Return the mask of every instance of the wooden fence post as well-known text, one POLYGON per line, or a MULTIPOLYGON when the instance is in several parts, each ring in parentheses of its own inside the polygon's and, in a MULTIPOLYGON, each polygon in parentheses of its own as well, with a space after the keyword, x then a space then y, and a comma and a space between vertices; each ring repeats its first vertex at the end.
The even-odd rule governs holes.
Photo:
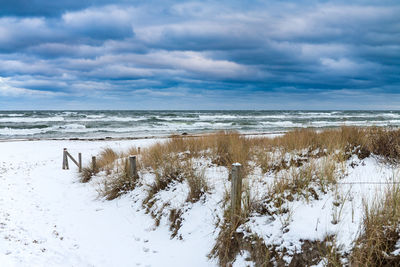
POLYGON ((83 171, 82 170, 82 154, 80 153, 78 153, 78 160, 77 162, 67 150, 67 148, 64 148, 63 151, 63 158, 62 169, 69 169, 68 158, 68 156, 79 169, 79 172, 83 171))
POLYGON ((136 156, 129 156, 130 174, 131 181, 137 180, 135 179, 138 177, 137 170, 136 156))
POLYGON ((69 168, 67 155, 68 151, 67 153, 67 148, 64 148, 63 151, 63 164, 62 169, 66 170, 64 169, 67 169, 68 171, 69 168))
POLYGON ((92 156, 92 170, 95 174, 96 170, 96 157, 94 156, 92 156))
POLYGON ((65 167, 65 162, 66 152, 65 154, 66 148, 64 148, 63 151, 63 157, 62 168, 64 171, 65 167))
POLYGON ((82 172, 82 154, 80 153, 78 153, 78 159, 79 167, 78 165, 79 171, 80 172, 82 172))
POLYGON ((232 221, 233 223, 238 222, 236 221, 240 218, 241 208, 241 202, 242 186, 241 167, 242 167, 240 163, 234 163, 233 165, 232 163, 231 184, 231 201, 232 221))
POLYGON ((140 154, 141 148, 139 146, 137 150, 138 152, 138 154, 140 154))

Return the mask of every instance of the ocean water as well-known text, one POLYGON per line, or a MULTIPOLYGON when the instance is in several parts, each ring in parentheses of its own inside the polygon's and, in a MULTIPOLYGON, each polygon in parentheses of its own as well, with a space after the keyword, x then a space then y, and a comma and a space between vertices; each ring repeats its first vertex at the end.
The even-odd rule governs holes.
POLYGON ((358 126, 387 126, 400 127, 400 111, 0 111, 0 139, 37 139, 60 138, 133 138, 151 136, 163 136, 172 134, 213 132, 220 130, 236 130, 243 133, 277 133, 299 128, 331 128, 345 125, 358 126))

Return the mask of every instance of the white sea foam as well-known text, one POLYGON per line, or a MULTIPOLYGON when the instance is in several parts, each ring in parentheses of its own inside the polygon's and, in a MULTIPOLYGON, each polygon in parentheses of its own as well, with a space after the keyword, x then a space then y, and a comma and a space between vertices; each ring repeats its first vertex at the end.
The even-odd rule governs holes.
POLYGON ((106 116, 104 115, 86 115, 86 118, 91 119, 96 119, 103 118, 106 116))
POLYGON ((61 129, 71 130, 82 129, 86 129, 86 126, 81 124, 68 124, 64 125, 58 127, 61 129))
POLYGON ((21 117, 25 115, 23 114, 11 113, 9 114, 5 113, 7 114, 0 114, 0 117, 21 117))
POLYGON ((10 118, 0 118, 0 122, 7 122, 24 123, 43 122, 57 122, 64 121, 64 118, 62 117, 51 117, 43 118, 25 117, 12 117, 10 118))
POLYGON ((274 122, 262 121, 261 124, 265 126, 283 127, 299 127, 308 126, 305 124, 299 123, 295 123, 291 121, 276 121, 274 122))
POLYGON ((200 115, 199 118, 201 120, 210 120, 212 121, 217 119, 218 120, 235 119, 236 119, 241 116, 229 115, 222 115, 216 114, 214 115, 200 115))
POLYGON ((0 136, 32 136, 32 135, 44 133, 48 131, 48 128, 38 129, 14 129, 6 127, 0 129, 0 136))
POLYGON ((73 118, 69 119, 67 119, 67 121, 86 122, 94 121, 105 122, 131 122, 145 120, 148 118, 144 117, 136 117, 138 118, 130 117, 114 117, 116 116, 110 117, 98 116, 92 115, 94 116, 87 116, 87 118, 77 119, 73 118))
POLYGON ((400 112, 380 111, 373 112, 369 111, 354 112, 342 111, 316 112, 298 111, 247 111, 219 111, 213 112, 191 111, 187 112, 183 111, 160 112, 154 111, 139 112, 133 111, 103 111, 99 112, 93 111, 21 112, 0 112, 0 138, 27 137, 47 138, 54 137, 106 136, 117 137, 125 136, 164 135, 186 132, 194 133, 199 132, 209 132, 219 130, 237 130, 241 132, 281 132, 296 128, 314 127, 319 129, 327 127, 337 127, 345 125, 354 126, 400 126, 400 112))

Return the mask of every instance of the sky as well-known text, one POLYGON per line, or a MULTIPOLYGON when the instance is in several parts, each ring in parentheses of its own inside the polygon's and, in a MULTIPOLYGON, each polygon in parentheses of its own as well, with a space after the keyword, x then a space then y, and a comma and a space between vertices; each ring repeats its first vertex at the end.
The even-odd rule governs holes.
POLYGON ((313 1, 309 0, 289 1, 193 1, 151 0, 142 1, 114 0, 12 0, 0 0, 0 110, 55 109, 141 109, 300 109, 304 110, 341 109, 400 109, 400 1, 313 1))

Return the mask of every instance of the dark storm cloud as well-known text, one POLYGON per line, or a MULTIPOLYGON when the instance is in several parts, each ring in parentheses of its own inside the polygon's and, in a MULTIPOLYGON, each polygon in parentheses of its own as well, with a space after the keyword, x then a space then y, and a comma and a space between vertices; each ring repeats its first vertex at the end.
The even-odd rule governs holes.
POLYGON ((93 6, 105 4, 114 2, 110 0, 71 0, 59 1, 37 0, 15 0, 11 1, 5 0, 1 0, 0 3, 2 8, 0 10, 0 15, 5 16, 48 16, 50 17, 57 16, 67 11, 70 11, 82 9, 93 6))
POLYGON ((129 15, 126 11, 113 7, 105 7, 101 9, 93 9, 66 13, 57 19, 53 18, 33 17, 20 18, 12 17, 4 17, 0 18, 0 52, 19 52, 26 48, 33 48, 37 46, 50 45, 56 46, 81 44, 86 45, 97 45, 101 44, 106 40, 115 40, 127 38, 133 36, 133 31, 129 15))
POLYGON ((366 99, 373 99, 372 95, 380 95, 375 99, 397 99, 392 95, 399 93, 400 79, 400 5, 395 1, 355 1, 350 4, 344 1, 248 1, 196 2, 174 1, 34 1, 5 2, 0 12, 0 95, 8 95, 15 88, 15 96, 28 90, 38 94, 52 92, 65 94, 71 99, 75 96, 102 97, 111 96, 115 99, 140 98, 144 101, 156 97, 176 97, 196 102, 200 95, 218 98, 218 94, 256 100, 261 96, 288 101, 295 107, 296 98, 311 101, 315 107, 318 98, 337 104, 350 96, 364 95, 366 99))

